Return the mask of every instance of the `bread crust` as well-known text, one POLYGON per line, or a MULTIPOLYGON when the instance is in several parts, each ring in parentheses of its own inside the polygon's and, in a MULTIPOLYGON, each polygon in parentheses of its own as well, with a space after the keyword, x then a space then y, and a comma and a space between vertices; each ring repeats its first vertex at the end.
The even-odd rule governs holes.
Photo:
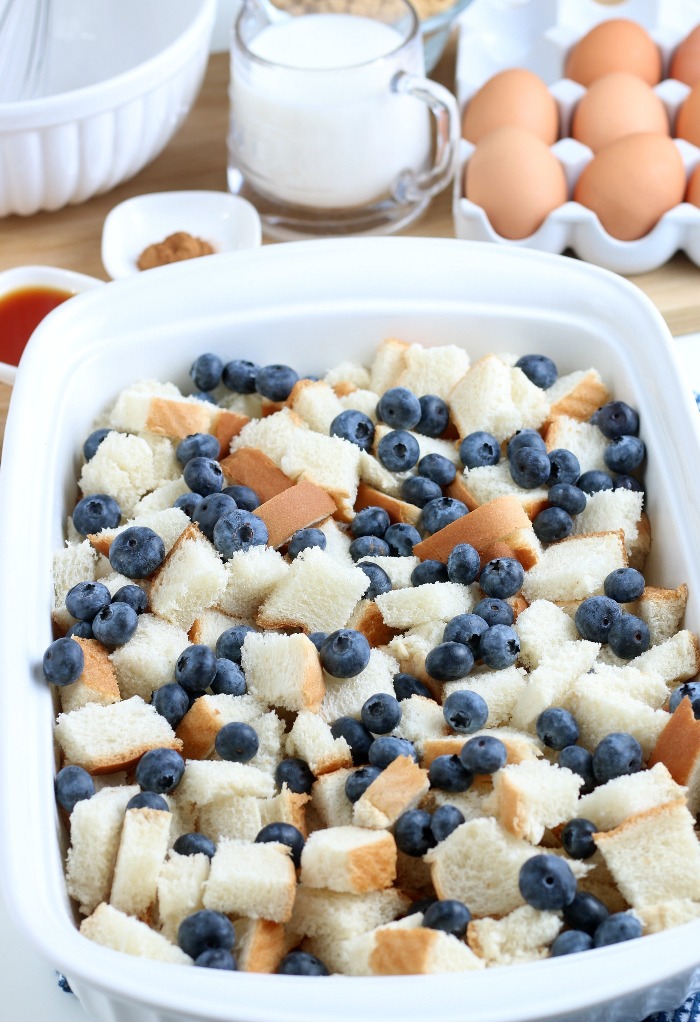
POLYGON ((256 493, 263 504, 295 484, 266 454, 256 448, 242 447, 222 459, 221 466, 228 483, 248 486, 256 493))
POLYGON ((211 427, 212 434, 219 440, 220 448, 218 457, 223 458, 229 453, 231 441, 250 420, 249 416, 227 409, 222 409, 216 417, 211 427))
POLYGON ((531 528, 530 519, 517 498, 507 495, 495 499, 479 507, 425 539, 414 547, 413 553, 422 560, 434 559, 445 563, 453 547, 461 543, 469 543, 480 552, 488 550, 494 543, 520 529, 531 528))
POLYGON ((388 831, 383 833, 381 839, 350 850, 347 857, 347 874, 352 890, 357 894, 391 887, 396 877, 397 848, 393 837, 388 831))
POLYGON ((212 753, 217 735, 222 725, 220 712, 206 700, 200 698, 195 701, 176 729, 176 736, 182 743, 182 754, 185 759, 207 759, 212 753))
POLYGON ((549 426, 553 418, 562 415, 581 421, 587 421, 595 411, 610 400, 610 392, 595 369, 589 369, 573 388, 552 404, 550 408, 550 413, 544 428, 549 426))
POLYGON ((157 396, 153 396, 150 402, 148 415, 145 425, 147 430, 158 435, 170 437, 176 439, 183 439, 189 435, 196 433, 205 433, 209 431, 212 415, 211 411, 202 403, 177 401, 157 396))
POLYGON ((74 640, 78 642, 83 651, 84 657, 84 665, 83 672, 74 684, 81 684, 98 696, 101 701, 106 700, 116 702, 121 699, 116 672, 106 649, 98 640, 81 638, 74 635, 74 640))
POLYGON ((373 601, 363 601, 364 605, 359 613, 354 615, 348 626, 362 633, 368 640, 372 647, 387 645, 396 635, 401 634, 398 630, 386 625, 379 609, 373 601))
POLYGON ((420 767, 410 756, 398 756, 390 763, 369 786, 355 804, 354 811, 354 818, 358 825, 369 825, 363 819, 363 811, 366 807, 371 815, 378 814, 378 824, 383 817, 382 826, 391 826, 405 810, 414 807, 428 791, 429 785, 427 770, 420 767))
POLYGON ((421 508, 386 494, 369 486, 361 481, 359 485, 354 507, 356 511, 373 506, 381 507, 388 513, 392 523, 406 523, 416 526, 421 518, 421 508))
POLYGON ((373 949, 369 957, 369 963, 372 973, 376 975, 400 975, 423 974, 429 972, 429 964, 434 946, 438 938, 436 931, 421 927, 413 929, 389 929, 379 930, 375 936, 373 949))
POLYGON ((298 482, 261 504, 253 513, 265 523, 268 530, 268 545, 277 549, 287 543, 296 531, 316 525, 336 512, 336 503, 323 488, 309 482, 298 482))
POLYGON ((286 941, 285 928, 281 923, 262 919, 240 921, 246 923, 245 928, 236 923, 237 942, 236 949, 237 968, 242 971, 269 974, 275 973, 278 966, 286 951, 286 941))
POLYGON ((651 754, 648 765, 651 767, 660 762, 664 764, 675 782, 686 786, 700 757, 700 721, 695 719, 690 699, 683 698, 661 733, 651 754))

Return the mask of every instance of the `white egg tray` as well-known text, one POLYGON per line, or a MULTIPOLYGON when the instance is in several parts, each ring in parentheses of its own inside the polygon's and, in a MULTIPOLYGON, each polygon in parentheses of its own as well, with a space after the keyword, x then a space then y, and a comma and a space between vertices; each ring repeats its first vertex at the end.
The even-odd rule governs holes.
MULTIPOLYGON (((605 7, 594 0, 476 0, 460 20, 455 92, 462 110, 474 93, 497 72, 512 67, 529 69, 542 78, 558 104, 560 120, 560 138, 551 148, 564 167, 570 196, 581 173, 593 157, 592 149, 568 136, 574 108, 587 90, 563 75, 568 54, 577 41, 599 22, 612 18, 634 19, 647 29, 661 51, 665 76, 674 50, 696 24, 700 24, 700 5, 694 0, 630 0, 605 7)), ((531 236, 513 241, 495 233, 483 209, 463 196, 464 171, 475 145, 461 140, 453 193, 453 212, 456 237, 533 248, 555 254, 570 250, 584 260, 623 274, 644 273, 660 267, 678 251, 684 251, 695 264, 700 266, 700 208, 684 202, 667 211, 648 234, 635 241, 620 241, 605 231, 595 213, 573 200, 555 209, 531 236)), ((666 77, 653 89, 663 102, 673 127, 678 109, 690 91, 686 84, 666 77)), ((700 161, 700 148, 675 138, 688 178, 700 161)))

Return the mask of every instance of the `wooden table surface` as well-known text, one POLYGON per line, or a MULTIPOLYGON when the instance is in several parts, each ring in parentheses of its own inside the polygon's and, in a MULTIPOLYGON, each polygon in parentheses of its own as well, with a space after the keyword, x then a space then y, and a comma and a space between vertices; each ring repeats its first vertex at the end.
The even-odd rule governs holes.
MULTIPOLYGON (((0 220, 0 270, 27 264, 53 265, 108 279, 100 258, 101 231, 105 216, 118 203, 134 195, 161 190, 196 189, 226 190, 226 153, 228 54, 215 54, 211 57, 200 95, 183 127, 159 157, 135 177, 110 192, 81 204, 51 213, 40 213, 28 218, 13 216, 0 220)), ((674 334, 700 331, 700 270, 680 253, 658 270, 629 278, 654 301, 674 334)), ((432 204, 423 218, 403 232, 408 235, 454 237, 451 204, 451 188, 447 188, 432 204)), ((454 37, 432 76, 450 88, 454 87, 456 46, 454 37)), ((0 445, 11 389, 0 384, 0 445)))

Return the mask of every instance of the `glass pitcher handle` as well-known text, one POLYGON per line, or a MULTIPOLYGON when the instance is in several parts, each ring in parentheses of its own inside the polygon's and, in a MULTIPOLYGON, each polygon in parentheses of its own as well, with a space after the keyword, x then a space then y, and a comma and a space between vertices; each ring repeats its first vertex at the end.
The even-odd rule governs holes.
POLYGON ((444 189, 452 180, 456 167, 460 129, 460 120, 457 100, 448 89, 429 79, 399 71, 392 81, 392 91, 411 96, 427 105, 435 118, 436 136, 435 152, 432 167, 422 172, 407 170, 400 174, 392 186, 392 193, 397 201, 403 203, 419 201, 433 196, 444 189))

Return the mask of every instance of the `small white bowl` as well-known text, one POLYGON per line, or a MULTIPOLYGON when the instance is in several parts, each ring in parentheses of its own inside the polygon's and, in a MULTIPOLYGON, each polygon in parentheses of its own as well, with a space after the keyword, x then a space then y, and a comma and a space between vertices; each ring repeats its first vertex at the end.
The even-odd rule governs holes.
POLYGON ((131 198, 114 207, 105 219, 102 236, 102 261, 106 271, 112 279, 118 279, 142 272, 137 265, 138 257, 148 245, 161 242, 172 233, 185 232, 208 242, 215 249, 215 254, 259 247, 262 235, 260 218, 254 207, 246 200, 227 192, 211 191, 175 191, 146 194, 131 198))

